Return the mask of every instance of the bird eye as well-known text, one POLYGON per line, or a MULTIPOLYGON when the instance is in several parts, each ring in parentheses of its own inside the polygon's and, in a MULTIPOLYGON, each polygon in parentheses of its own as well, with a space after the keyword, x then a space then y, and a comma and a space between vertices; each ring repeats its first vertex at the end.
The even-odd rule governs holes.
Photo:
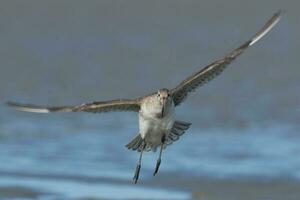
POLYGON ((160 97, 160 93, 159 92, 157 96, 160 97))

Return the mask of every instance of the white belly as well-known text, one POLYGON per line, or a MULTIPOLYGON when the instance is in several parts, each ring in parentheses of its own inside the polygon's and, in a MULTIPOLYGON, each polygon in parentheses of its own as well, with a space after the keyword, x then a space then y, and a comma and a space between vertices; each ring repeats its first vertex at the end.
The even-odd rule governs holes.
POLYGON ((141 136, 150 147, 155 148, 161 144, 161 140, 164 134, 167 136, 168 133, 171 129, 174 123, 173 114, 174 116, 174 109, 172 108, 168 114, 165 117, 161 118, 157 118, 157 117, 153 115, 153 113, 147 111, 146 109, 141 111, 139 115, 139 124, 140 134, 141 136))

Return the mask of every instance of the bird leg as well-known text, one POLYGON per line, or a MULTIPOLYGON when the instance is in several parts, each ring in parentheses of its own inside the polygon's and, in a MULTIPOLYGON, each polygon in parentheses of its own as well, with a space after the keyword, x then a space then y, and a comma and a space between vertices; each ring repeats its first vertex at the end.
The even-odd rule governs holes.
POLYGON ((165 137, 166 137, 164 134, 161 140, 161 145, 159 155, 159 159, 158 157, 157 161, 154 173, 153 174, 154 177, 157 173, 159 169, 161 163, 161 159, 163 147, 165 142, 165 137))
POLYGON ((146 144, 144 140, 143 139, 142 144, 140 155, 139 160, 136 167, 135 173, 133 179, 134 184, 136 184, 139 177, 140 170, 141 166, 141 163, 143 152, 145 148, 146 144))

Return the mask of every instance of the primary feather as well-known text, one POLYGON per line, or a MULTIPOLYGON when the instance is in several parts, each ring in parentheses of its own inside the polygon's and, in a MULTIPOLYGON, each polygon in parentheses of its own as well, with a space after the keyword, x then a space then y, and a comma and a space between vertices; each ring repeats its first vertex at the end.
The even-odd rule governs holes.
POLYGON ((269 32, 279 21, 281 17, 281 11, 276 12, 269 21, 264 25, 262 29, 258 32, 249 40, 228 54, 223 58, 216 61, 210 64, 188 78, 181 82, 178 86, 171 90, 172 95, 176 106, 183 102, 185 100, 189 93, 213 79, 220 74, 221 74, 226 67, 249 47, 253 45, 269 32))

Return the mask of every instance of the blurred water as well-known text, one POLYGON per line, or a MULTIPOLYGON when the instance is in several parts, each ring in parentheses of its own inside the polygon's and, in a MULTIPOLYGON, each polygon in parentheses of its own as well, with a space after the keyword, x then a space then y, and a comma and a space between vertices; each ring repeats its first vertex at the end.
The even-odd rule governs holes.
MULTIPOLYGON (((3 171, 15 171, 42 173, 56 173, 68 175, 76 175, 102 177, 112 177, 127 180, 131 178, 138 155, 134 152, 127 152, 124 146, 134 137, 136 131, 130 124, 127 129, 115 128, 105 128, 104 122, 99 122, 99 128, 76 128, 69 125, 65 127, 53 128, 55 121, 45 122, 38 121, 36 125, 30 127, 27 123, 16 125, 10 124, 2 128, 1 147, 1 157, 3 161, 0 167, 3 171)), ((203 176, 231 177, 248 176, 268 176, 273 177, 288 176, 297 178, 300 172, 300 160, 294 158, 300 149, 299 144, 299 136, 297 132, 297 127, 272 124, 264 127, 255 126, 244 129, 227 130, 220 129, 202 130, 198 128, 193 128, 179 141, 165 152, 163 168, 165 172, 192 173, 203 176)), ((151 176, 157 154, 149 154, 144 158, 143 176, 147 177, 151 176)), ((115 119, 107 116, 110 120, 113 124, 115 119)), ((135 121, 132 116, 131 124, 135 121)))
MULTIPOLYGON (((221 76, 196 92, 177 111, 177 118, 194 123, 187 134, 164 152, 160 175, 166 178, 176 175, 225 179, 269 179, 275 178, 300 179, 300 160, 296 157, 300 151, 299 118, 300 85, 298 60, 300 19, 297 9, 298 3, 273 1, 269 2, 253 1, 242 4, 235 0, 227 1, 226 5, 212 1, 166 1, 162 2, 116 1, 90 1, 85 4, 79 1, 48 1, 42 2, 31 0, 25 3, 17 1, 2 2, 0 17, 1 68, 0 79, 0 97, 3 102, 9 99, 25 102, 44 104, 71 104, 122 97, 126 98, 140 96, 162 87, 173 87, 181 80, 212 60, 221 56, 247 39, 280 7, 289 10, 278 26, 263 40, 247 52, 221 76), (211 12, 219 8, 217 13, 211 12)), ((80 114, 37 115, 12 111, 0 105, 0 186, 24 186, 43 192, 39 199, 77 199, 81 198, 128 199, 190 199, 189 191, 175 187, 162 188, 149 183, 154 180, 152 176, 158 154, 149 153, 144 156, 140 185, 135 186, 130 183, 138 156, 136 152, 127 151, 124 146, 138 133, 137 117, 136 113, 80 114)))
MULTIPOLYGON (((19 117, 13 116, 14 121, 6 123, 1 129, 0 164, 0 185, 25 186, 48 192, 40 197, 78 198, 91 196, 96 197, 118 199, 120 194, 124 198, 132 198, 147 199, 150 195, 154 199, 172 199, 176 198, 183 199, 189 198, 189 194, 183 191, 145 186, 142 183, 152 179, 152 173, 155 165, 157 154, 149 153, 144 156, 141 178, 139 187, 130 183, 138 156, 136 152, 127 151, 124 146, 135 134, 137 130, 135 114, 123 114, 123 123, 119 126, 114 125, 118 117, 114 114, 105 116, 90 115, 76 116, 72 120, 66 115, 62 115, 38 118, 32 114, 25 114, 19 117), (79 120, 82 125, 77 125, 79 120), (78 192, 75 188, 81 188, 78 192), (27 119, 26 115, 32 119, 27 119)), ((246 128, 227 129, 217 128, 209 129, 193 128, 177 142, 166 150, 163 155, 163 161, 160 174, 170 174, 189 175, 193 172, 193 177, 206 177, 226 179, 251 178, 259 177, 259 179, 282 178, 300 179, 300 160, 294 156, 300 153, 298 127, 286 124, 271 124, 263 126, 253 124, 246 128)))

